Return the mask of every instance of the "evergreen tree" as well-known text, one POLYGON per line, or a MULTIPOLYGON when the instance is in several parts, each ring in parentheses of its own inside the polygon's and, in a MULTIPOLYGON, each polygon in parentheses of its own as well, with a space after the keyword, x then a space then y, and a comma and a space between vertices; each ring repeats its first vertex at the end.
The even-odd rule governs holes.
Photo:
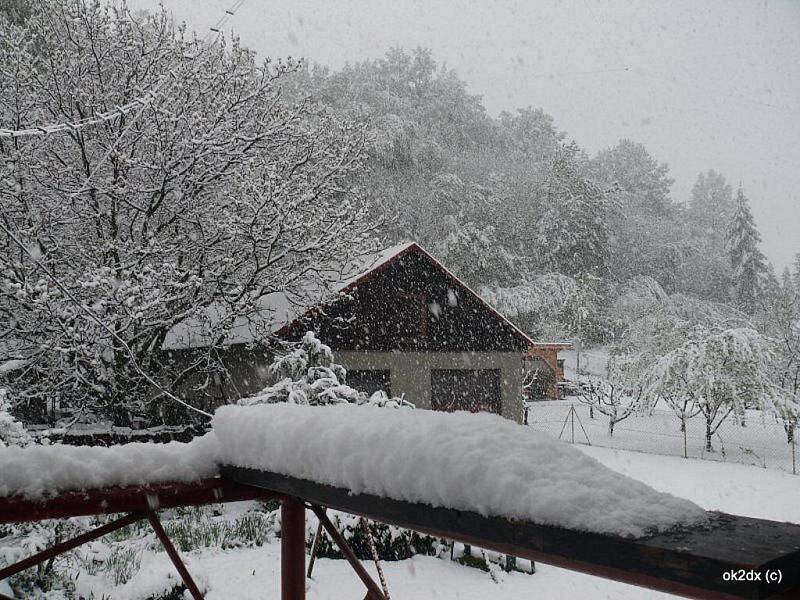
POLYGON ((748 201, 740 187, 737 193, 735 211, 726 235, 726 245, 734 274, 734 279, 732 289, 732 298, 742 310, 750 314, 754 312, 759 297, 762 289, 762 282, 768 271, 764 256, 759 250, 758 245, 761 241, 761 237, 756 227, 749 205, 748 201))
POLYGON ((733 216, 735 209, 731 187, 723 175, 711 169, 704 173, 700 173, 692 190, 688 210, 690 218, 706 233, 711 237, 721 241, 724 228, 733 216))
POLYGON ((800 251, 795 255, 794 264, 794 271, 792 275, 792 280, 795 289, 798 294, 800 294, 800 251))

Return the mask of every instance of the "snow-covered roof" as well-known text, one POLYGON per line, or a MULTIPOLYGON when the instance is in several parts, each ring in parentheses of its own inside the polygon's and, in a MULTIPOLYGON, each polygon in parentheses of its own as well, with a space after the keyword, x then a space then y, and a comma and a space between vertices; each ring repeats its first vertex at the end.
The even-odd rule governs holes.
MULTIPOLYGON (((399 256, 415 244, 411 241, 386 248, 376 253, 368 255, 353 264, 343 266, 335 272, 327 273, 331 282, 328 286, 324 287, 312 281, 301 286, 304 298, 298 299, 283 291, 275 292, 263 296, 259 301, 259 310, 247 318, 242 317, 237 320, 226 340, 229 345, 247 343, 264 334, 275 334, 310 310, 346 291, 366 275, 399 256)), ((196 320, 188 320, 174 328, 168 333, 163 344, 164 349, 178 349, 204 346, 208 344, 208 337, 205 331, 206 324, 196 320)), ((213 323, 215 309, 211 307, 206 311, 213 323)))
MULTIPOLYGON (((535 345, 534 341, 515 325, 496 310, 416 242, 406 242, 386 248, 355 263, 341 268, 332 279, 333 283, 325 287, 310 283, 304 287, 304 297, 302 301, 292 298, 285 292, 275 292, 261 298, 259 311, 248 318, 241 318, 234 325, 226 340, 229 345, 247 343, 264 334, 279 334, 310 311, 335 300, 342 294, 346 294, 378 273, 411 252, 415 252, 424 257, 460 288, 474 298, 497 319, 509 327, 526 345, 535 345)), ((188 321, 172 329, 167 335, 163 345, 165 349, 201 347, 208 343, 208 336, 203 332, 204 324, 188 321)))

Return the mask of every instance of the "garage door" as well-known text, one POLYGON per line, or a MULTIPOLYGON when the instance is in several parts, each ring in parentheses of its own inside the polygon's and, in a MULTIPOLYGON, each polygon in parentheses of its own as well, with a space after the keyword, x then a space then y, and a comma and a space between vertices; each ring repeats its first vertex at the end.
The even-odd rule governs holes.
POLYGON ((346 381, 349 386, 368 395, 372 395, 376 391, 381 390, 385 391, 391 397, 390 380, 390 370, 347 370, 346 381))
POLYGON ((435 410, 448 411, 463 410, 473 412, 485 411, 500 414, 501 410, 501 373, 499 369, 488 369, 484 370, 431 370, 431 407, 435 410))

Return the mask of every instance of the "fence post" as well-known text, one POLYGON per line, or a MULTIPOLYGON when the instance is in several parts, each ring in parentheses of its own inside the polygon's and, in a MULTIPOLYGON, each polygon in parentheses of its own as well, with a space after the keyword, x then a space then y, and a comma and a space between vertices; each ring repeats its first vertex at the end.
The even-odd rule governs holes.
POLYGON ((305 508, 301 501, 295 498, 288 497, 281 501, 281 600, 305 600, 305 508))
POLYGON ((572 404, 571 407, 571 443, 574 444, 574 429, 575 409, 574 404, 572 404))

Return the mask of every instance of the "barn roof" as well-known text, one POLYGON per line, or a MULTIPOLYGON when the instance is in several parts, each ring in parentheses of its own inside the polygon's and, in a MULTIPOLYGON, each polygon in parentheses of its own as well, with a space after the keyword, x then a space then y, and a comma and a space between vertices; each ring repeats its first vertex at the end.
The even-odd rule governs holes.
MULTIPOLYGON (((305 303, 292 299, 286 292, 277 292, 266 295, 260 301, 261 308, 257 314, 237 322, 226 340, 227 345, 243 344, 253 341, 258 335, 269 334, 281 335, 299 324, 302 318, 327 305, 331 304, 398 262, 408 254, 415 253, 422 257, 457 287, 476 300, 492 317, 510 328, 514 336, 528 346, 537 345, 534 341, 508 319, 503 316, 416 242, 407 242, 386 248, 343 270, 340 278, 327 288, 320 288, 308 295, 317 301, 305 303)), ((205 346, 208 342, 208 334, 204 333, 202 323, 185 322, 173 328, 166 337, 163 347, 167 349, 175 349, 205 346)))

